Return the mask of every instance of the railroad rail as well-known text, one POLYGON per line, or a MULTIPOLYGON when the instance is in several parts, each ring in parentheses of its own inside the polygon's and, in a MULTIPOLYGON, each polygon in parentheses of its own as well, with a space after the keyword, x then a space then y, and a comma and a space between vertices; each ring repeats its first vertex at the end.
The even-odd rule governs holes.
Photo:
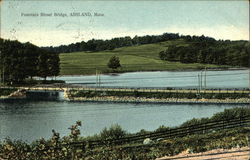
MULTIPOLYGON (((184 89, 166 88, 127 88, 119 87, 121 88, 102 87, 90 87, 86 86, 82 87, 76 86, 75 87, 71 86, 70 87, 62 86, 57 87, 51 86, 40 86, 36 87, 15 87, 19 89, 31 90, 50 91, 56 91, 75 90, 96 91, 104 91, 131 92, 137 91, 138 92, 154 92, 173 93, 197 93, 197 89, 184 89)), ((205 89, 199 90, 199 93, 242 93, 246 93, 250 94, 250 89, 246 89, 248 88, 244 89, 205 89)), ((0 87, 3 88, 12 88, 10 87, 0 87)))

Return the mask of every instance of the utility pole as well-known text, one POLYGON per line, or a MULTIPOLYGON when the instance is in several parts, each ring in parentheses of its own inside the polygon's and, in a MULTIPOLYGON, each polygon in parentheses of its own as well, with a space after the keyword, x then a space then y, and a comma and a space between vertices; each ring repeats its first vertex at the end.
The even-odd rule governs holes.
MULTIPOLYGON (((2 77, 2 82, 4 86, 4 62, 2 54, 2 51, 0 51, 0 55, 2 63, 2 67, 1 71, 2 77)), ((1 74, 0 76, 1 78, 1 74)), ((0 80, 0 82, 1 82, 1 81, 0 80)))
POLYGON ((4 77, 5 79, 4 74, 4 65, 2 71, 3 69, 3 86, 5 82, 4 81, 4 77))
POLYGON ((249 90, 250 88, 250 67, 249 69, 249 90))
POLYGON ((206 66, 205 69, 201 71, 200 76, 200 82, 201 80, 200 84, 200 88, 201 90, 204 89, 206 90, 206 66), (204 73, 204 86, 203 83, 203 71, 204 73))
POLYGON ((99 72, 98 77, 98 82, 100 88, 101 81, 101 77, 99 72))
POLYGON ((198 95, 200 92, 200 74, 198 72, 198 95))
MULTIPOLYGON (((2 81, 2 68, 1 70, 0 79, 0 84, 2 81)), ((0 56, 2 62, 3 60, 2 59, 2 55, 0 50, 0 56)))
POLYGON ((96 86, 98 86, 98 77, 97 68, 96 71, 96 86))
POLYGON ((96 86, 100 86, 101 83, 101 79, 100 74, 96 68, 96 86))
POLYGON ((204 83, 204 87, 206 91, 206 66, 205 69, 205 74, 204 83))
POLYGON ((202 86, 203 84, 202 83, 203 71, 201 71, 200 78, 200 90, 202 90, 202 86))

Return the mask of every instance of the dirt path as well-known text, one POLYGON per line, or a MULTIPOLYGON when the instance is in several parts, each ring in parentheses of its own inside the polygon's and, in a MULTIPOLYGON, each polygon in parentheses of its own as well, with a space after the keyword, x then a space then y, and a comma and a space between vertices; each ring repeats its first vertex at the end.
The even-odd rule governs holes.
POLYGON ((218 149, 200 153, 192 154, 188 154, 186 150, 178 155, 169 157, 170 156, 168 156, 156 159, 159 160, 250 160, 250 147, 245 147, 241 148, 234 148, 229 150, 225 149, 218 149))

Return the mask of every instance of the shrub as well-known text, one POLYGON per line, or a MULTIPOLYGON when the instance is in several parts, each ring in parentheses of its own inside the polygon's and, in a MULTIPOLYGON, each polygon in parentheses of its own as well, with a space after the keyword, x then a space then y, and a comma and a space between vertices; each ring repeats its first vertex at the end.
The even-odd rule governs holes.
POLYGON ((157 128, 154 132, 161 132, 168 131, 170 128, 163 125, 161 125, 161 126, 157 128))
POLYGON ((105 127, 100 133, 101 139, 105 140, 106 139, 117 139, 125 136, 126 135, 126 131, 122 129, 120 125, 116 124, 114 125, 113 125, 108 129, 105 127))
POLYGON ((108 67, 112 69, 116 69, 120 67, 121 67, 120 61, 119 57, 115 56, 112 56, 109 61, 107 65, 108 67))
POLYGON ((245 116, 250 115, 250 109, 248 108, 244 108, 240 107, 242 108, 225 109, 224 112, 220 112, 213 115, 210 119, 213 120, 231 119, 235 118, 239 118, 245 116))

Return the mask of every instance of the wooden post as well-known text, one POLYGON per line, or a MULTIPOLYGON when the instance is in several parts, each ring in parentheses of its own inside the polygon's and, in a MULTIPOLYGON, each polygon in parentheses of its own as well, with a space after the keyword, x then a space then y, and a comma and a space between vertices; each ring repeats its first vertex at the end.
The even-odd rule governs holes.
POLYGON ((240 116, 240 126, 242 126, 242 116, 240 116))
POLYGON ((206 66, 205 69, 205 74, 204 83, 204 87, 206 91, 206 84, 207 86, 206 81, 207 83, 206 78, 206 66))
POLYGON ((198 74, 198 95, 200 92, 200 74, 198 74))
POLYGON ((250 88, 250 67, 249 69, 249 90, 250 88))
POLYGON ((203 134, 207 133, 206 132, 206 124, 204 124, 204 127, 203 134))

